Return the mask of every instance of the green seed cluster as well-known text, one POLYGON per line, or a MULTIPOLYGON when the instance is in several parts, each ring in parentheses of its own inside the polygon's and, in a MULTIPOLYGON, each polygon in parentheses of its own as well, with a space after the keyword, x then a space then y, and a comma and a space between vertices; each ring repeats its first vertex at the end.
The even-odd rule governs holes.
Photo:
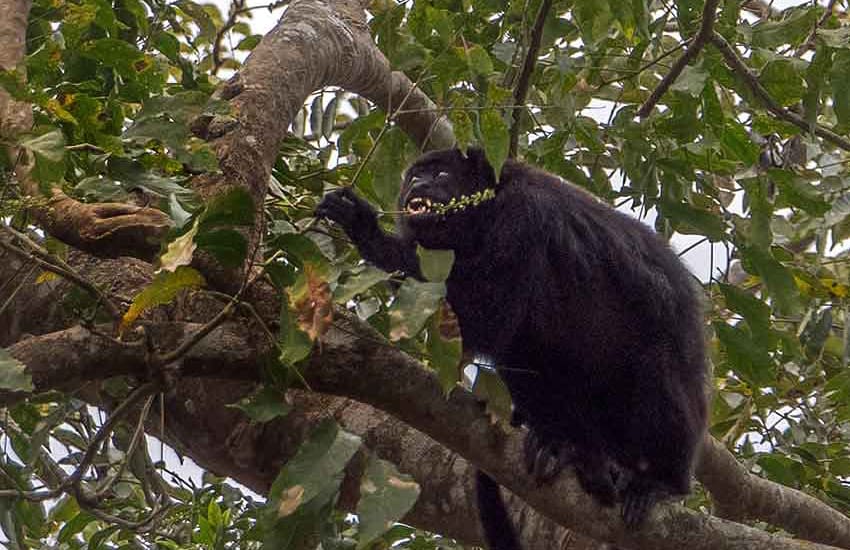
POLYGON ((461 195, 458 197, 453 197, 448 203, 432 205, 432 209, 439 214, 448 214, 462 211, 471 206, 476 206, 484 202, 495 198, 496 194, 495 189, 491 188, 486 189, 469 195, 461 195))

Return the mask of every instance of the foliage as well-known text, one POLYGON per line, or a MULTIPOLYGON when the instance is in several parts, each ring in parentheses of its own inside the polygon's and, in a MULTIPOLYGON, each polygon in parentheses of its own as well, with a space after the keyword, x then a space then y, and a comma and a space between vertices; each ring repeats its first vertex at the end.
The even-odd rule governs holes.
MULTIPOLYGON (((850 167, 848 152, 777 115, 710 44, 661 97, 661 107, 645 118, 635 116, 700 25, 702 1, 556 0, 545 24, 528 96, 517 106, 513 95, 539 2, 483 0, 374 1, 370 29, 382 52, 448 113, 461 147, 479 142, 497 166, 506 158, 514 110, 519 109, 520 156, 650 223, 694 265, 706 295, 706 329, 715 388, 711 431, 759 475, 807 491, 850 514, 850 372, 848 368, 850 293, 850 167)), ((26 73, 5 72, 0 81, 12 95, 34 103, 36 125, 20 142, 36 158, 35 176, 42 186, 57 184, 86 201, 124 200, 139 191, 171 216, 177 228, 161 261, 164 271, 150 289, 136 297, 124 321, 202 282, 186 266, 198 246, 227 265, 239 265, 248 252, 244 237, 232 227, 252 223, 253 203, 237 193, 203 209, 187 182, 193 173, 217 170, 211 150, 189 131, 189 123, 203 112, 228 113, 228 107, 208 100, 226 70, 239 70, 242 54, 258 43, 243 13, 224 15, 216 7, 187 0, 34 0, 28 29, 26 73), (227 34, 237 50, 221 47, 227 34)), ((403 281, 364 265, 338 229, 313 221, 312 211, 326 189, 348 184, 382 210, 381 223, 390 228, 402 169, 417 152, 389 114, 341 90, 321 90, 304 105, 274 165, 271 192, 266 201, 265 274, 290 297, 280 315, 279 356, 273 360, 268 388, 236 406, 254 421, 263 422, 289 412, 281 393, 328 323, 331 300, 344 305, 398 345, 437 370, 447 392, 458 382, 459 342, 441 334, 443 283, 451 259, 422 256, 431 282, 403 281)), ((13 548, 52 542, 70 548, 169 547, 252 547, 319 534, 326 547, 450 548, 453 543, 401 525, 380 533, 412 504, 392 466, 371 461, 361 482, 371 485, 358 510, 361 522, 333 511, 340 473, 358 445, 334 426, 324 426, 283 470, 264 508, 243 491, 209 475, 200 487, 157 465, 172 502, 154 532, 99 518, 70 495, 47 502, 0 497, 0 528, 13 548)), ((850 128, 850 28, 845 15, 824 17, 823 7, 800 1, 764 21, 727 0, 717 15, 716 28, 737 50, 774 102, 807 121, 845 134, 850 128)), ((61 465, 78 466, 101 424, 79 400, 51 394, 11 408, 3 421, 0 488, 28 491, 41 486, 50 452, 61 465)), ((136 467, 150 457, 132 442, 132 423, 119 425, 109 451, 95 458, 92 487, 117 474, 101 505, 127 521, 143 519, 155 507, 136 467)), ((476 391, 503 417, 507 407, 498 379, 485 372, 476 391)), ((28 386, 16 363, 0 355, 0 390, 28 386)), ((12 189, 3 192, 0 213, 13 212, 15 224, 26 224, 12 189)))

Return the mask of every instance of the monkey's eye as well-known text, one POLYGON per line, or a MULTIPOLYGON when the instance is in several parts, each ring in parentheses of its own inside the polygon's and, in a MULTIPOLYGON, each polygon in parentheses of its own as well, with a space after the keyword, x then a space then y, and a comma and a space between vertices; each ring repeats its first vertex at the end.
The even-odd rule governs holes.
POLYGON ((449 173, 444 171, 440 171, 440 172, 436 174, 435 179, 446 177, 450 176, 449 175, 449 173))

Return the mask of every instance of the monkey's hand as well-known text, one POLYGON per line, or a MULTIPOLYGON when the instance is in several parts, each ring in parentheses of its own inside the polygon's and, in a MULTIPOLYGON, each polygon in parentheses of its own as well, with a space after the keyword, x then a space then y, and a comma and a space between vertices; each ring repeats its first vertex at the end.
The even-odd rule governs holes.
POLYGON ((379 230, 376 211, 368 202, 355 194, 351 188, 345 187, 340 189, 332 191, 325 195, 314 213, 317 218, 325 218, 339 224, 350 238, 358 245, 366 238, 379 230))
POLYGON ((342 188, 326 194, 316 209, 315 216, 319 218, 326 218, 339 224, 356 246, 363 258, 379 268, 391 273, 399 272, 422 280, 415 242, 404 239, 397 235, 385 233, 379 226, 377 212, 367 201, 358 196, 349 188, 342 188))

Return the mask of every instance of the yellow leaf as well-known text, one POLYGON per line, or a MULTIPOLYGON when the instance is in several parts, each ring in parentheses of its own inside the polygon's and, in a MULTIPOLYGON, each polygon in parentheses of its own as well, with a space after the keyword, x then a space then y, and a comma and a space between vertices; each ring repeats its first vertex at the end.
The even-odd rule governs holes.
POLYGON ((302 485, 296 485, 282 491, 280 502, 278 508, 278 517, 285 517, 292 514, 302 502, 305 490, 302 485))
POLYGON ((196 220, 192 228, 187 232, 168 244, 166 252, 160 257, 161 269, 167 271, 174 272, 178 267, 189 265, 192 259, 194 250, 196 249, 194 238, 198 231, 198 220, 196 220))
POLYGON ((333 317, 332 305, 333 301, 330 287, 320 267, 306 261, 303 266, 303 270, 290 295, 290 304, 296 315, 297 326, 308 335, 313 342, 326 332, 332 321, 333 317))
POLYGON ((182 266, 173 272, 167 271, 161 271, 155 278, 152 283, 140 292, 134 299, 130 307, 124 315, 121 323, 120 330, 121 334, 145 311, 153 307, 170 302, 183 289, 198 289, 205 284, 203 276, 193 268, 182 266))
POLYGON ((35 282, 36 284, 40 284, 54 280, 58 279, 59 277, 58 275, 52 272, 48 271, 43 271, 37 278, 35 282))

